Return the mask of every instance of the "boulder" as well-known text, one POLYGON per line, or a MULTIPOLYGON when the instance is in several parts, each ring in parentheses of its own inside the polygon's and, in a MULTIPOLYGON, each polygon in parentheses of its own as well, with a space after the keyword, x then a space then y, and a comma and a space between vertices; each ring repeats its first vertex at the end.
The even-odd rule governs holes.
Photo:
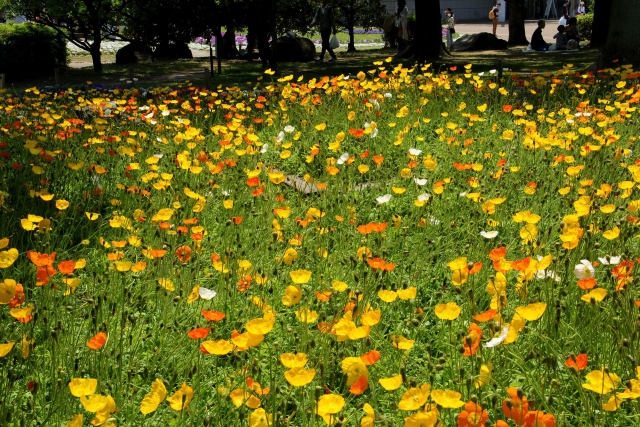
POLYGON ((162 46, 158 46, 155 50, 153 56, 158 59, 174 60, 181 59, 192 59, 193 57, 192 53, 187 43, 178 43, 176 44, 169 44, 162 46))
POLYGON ((149 62, 153 54, 152 50, 147 46, 137 43, 131 43, 119 49, 116 53, 116 64, 120 65, 137 64, 135 63, 149 62))
POLYGON ((273 47, 276 61, 281 62, 306 62, 314 60, 316 53, 315 46, 311 40, 307 38, 287 36, 277 39, 273 47))
POLYGON ((507 41, 498 38, 491 33, 483 32, 483 33, 464 35, 456 40, 452 45, 451 50, 460 52, 465 51, 499 50, 503 50, 507 49, 507 41))

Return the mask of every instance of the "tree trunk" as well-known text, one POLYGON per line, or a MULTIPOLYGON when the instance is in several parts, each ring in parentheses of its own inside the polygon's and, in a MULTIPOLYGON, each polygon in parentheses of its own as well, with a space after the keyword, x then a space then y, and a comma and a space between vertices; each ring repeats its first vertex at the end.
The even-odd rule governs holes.
POLYGON ((348 29, 349 33, 349 42, 347 52, 354 52, 356 51, 355 44, 354 29, 353 20, 350 20, 348 29))
POLYGON ((442 50, 442 39, 440 1, 436 0, 425 1, 423 0, 417 0, 415 3, 416 22, 413 41, 411 45, 413 55, 419 60, 433 60, 439 58, 442 50))
POLYGON ((607 1, 597 0, 594 5, 594 14, 592 30, 591 47, 601 47, 605 44, 609 30, 609 25, 611 14, 611 2, 607 1))
MULTIPOLYGON (((605 59, 618 59, 620 64, 640 64, 640 24, 640 8, 638 8, 637 0, 617 0, 611 4, 608 29, 603 51, 605 59)), ((605 0, 598 0, 596 3, 601 2, 605 0)))
POLYGON ((509 45, 527 45, 528 41, 525 32, 524 18, 525 14, 525 4, 524 0, 508 0, 509 35, 508 42, 509 45))
POLYGON ((101 41, 100 36, 96 36, 94 31, 94 38, 93 42, 91 46, 90 52, 92 59, 93 68, 96 73, 102 73, 103 69, 101 61, 101 41))

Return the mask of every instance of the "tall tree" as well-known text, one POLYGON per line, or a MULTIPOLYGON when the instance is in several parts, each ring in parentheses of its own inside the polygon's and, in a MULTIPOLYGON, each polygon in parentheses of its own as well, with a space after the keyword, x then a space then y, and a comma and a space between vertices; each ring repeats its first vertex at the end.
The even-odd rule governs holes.
POLYGON ((415 3, 416 23, 412 45, 413 54, 419 61, 436 59, 440 56, 442 49, 442 34, 440 0, 428 0, 430 1, 417 0, 415 3))
POLYGON ((128 0, 13 0, 11 8, 14 13, 25 15, 30 19, 53 28, 76 46, 90 53, 94 69, 97 73, 102 71, 101 54, 101 43, 105 37, 116 37, 118 33, 118 25, 123 5, 128 0))
MULTIPOLYGON (((617 0, 611 3, 608 30, 606 40, 603 49, 605 60, 612 59, 619 59, 621 63, 629 63, 640 64, 640 24, 640 8, 638 8, 637 0, 617 0)), ((606 0, 597 0, 596 5, 604 1, 606 0)))
POLYGON ((338 7, 344 25, 347 29, 349 34, 349 42, 347 51, 352 52, 356 51, 355 44, 355 34, 354 30, 355 26, 360 26, 365 29, 369 29, 373 27, 381 27, 387 10, 380 0, 354 0, 346 2, 338 7))
POLYGON ((594 15, 592 28, 591 47, 602 47, 606 42, 609 30, 609 25, 611 16, 612 2, 600 0, 595 2, 593 11, 594 15))
POLYGON ((525 45, 529 43, 526 36, 524 21, 526 8, 525 0, 506 0, 508 7, 509 32, 508 45, 525 45))

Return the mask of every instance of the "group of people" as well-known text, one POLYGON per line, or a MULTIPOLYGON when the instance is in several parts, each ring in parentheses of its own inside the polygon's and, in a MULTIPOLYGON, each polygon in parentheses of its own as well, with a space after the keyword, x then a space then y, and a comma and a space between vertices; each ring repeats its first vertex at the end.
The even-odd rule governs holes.
POLYGON ((567 20, 567 25, 560 24, 557 28, 557 32, 554 36, 555 44, 547 43, 542 36, 542 30, 546 27, 546 22, 543 20, 539 20, 537 29, 534 32, 532 36, 530 45, 532 50, 540 51, 557 50, 573 50, 579 48, 580 37, 576 17, 572 17, 567 20))
MULTIPOLYGON (((331 34, 335 35, 337 33, 333 7, 328 4, 328 0, 323 0, 321 5, 317 10, 311 24, 319 26, 322 42, 321 52, 318 61, 322 62, 327 51, 331 57, 331 61, 336 61, 337 59, 330 42, 331 34)), ((389 32, 393 33, 393 44, 398 46, 401 51, 409 43, 409 33, 408 20, 409 12, 406 0, 398 0, 396 13, 389 16, 389 22, 383 26, 390 27, 389 32)))

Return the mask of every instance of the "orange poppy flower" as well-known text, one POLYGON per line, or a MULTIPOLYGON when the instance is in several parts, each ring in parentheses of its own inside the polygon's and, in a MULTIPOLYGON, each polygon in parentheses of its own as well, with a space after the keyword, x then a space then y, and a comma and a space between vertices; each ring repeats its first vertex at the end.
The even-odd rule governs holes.
POLYGON ((577 282, 578 285, 581 289, 586 290, 594 288, 596 284, 596 279, 594 278, 590 278, 586 279, 582 279, 577 282))
POLYGON ((325 301, 323 302, 329 301, 332 294, 332 291, 314 291, 317 299, 320 301, 325 301))
POLYGON ((493 260, 493 261, 497 261, 502 258, 506 257, 506 248, 507 247, 503 246, 492 250, 489 254, 489 258, 493 260))
POLYGON ((238 291, 243 292, 247 290, 250 286, 252 281, 252 277, 249 275, 245 275, 244 277, 238 280, 237 287, 238 291))
POLYGON ((250 187, 258 187, 260 184, 259 178, 257 176, 255 177, 249 178, 246 182, 246 184, 250 187))
POLYGON ((395 268, 396 264, 390 263, 388 263, 384 260, 380 258, 368 258, 367 261, 370 266, 374 269, 379 269, 385 271, 391 271, 395 268))
POLYGON ((176 231, 182 234, 186 234, 189 230, 188 227, 182 226, 178 226, 176 229, 176 231))
POLYGON ((201 339, 207 337, 209 333, 210 329, 211 328, 197 328, 187 332, 190 338, 195 339, 201 339))
POLYGON ((574 358, 570 357, 564 363, 567 368, 572 368, 578 371, 585 369, 587 367, 588 359, 587 354, 583 353, 574 358))
POLYGON ((24 302, 25 298, 24 289, 22 284, 18 283, 16 287, 16 292, 13 298, 8 304, 9 308, 13 308, 18 306, 22 304, 24 302))
POLYGON ((261 187, 252 192, 252 196, 256 197, 263 193, 264 191, 264 187, 261 186, 261 187))
POLYGON ((493 319, 496 315, 498 311, 494 309, 490 309, 486 311, 477 315, 473 316, 473 319, 479 322, 486 322, 493 319))
POLYGON ((243 217, 241 217, 235 216, 231 218, 234 223, 234 224, 238 225, 239 224, 243 221, 243 217))
POLYGON ((187 219, 183 220, 183 223, 186 225, 194 225, 198 223, 198 219, 196 218, 189 218, 191 219, 187 219))
POLYGON ((54 252, 50 254, 41 253, 32 251, 27 251, 27 255, 30 260, 38 267, 51 266, 55 259, 56 253, 54 252))
POLYGON ((186 246, 180 246, 180 247, 176 249, 176 255, 179 260, 184 263, 188 262, 191 259, 192 255, 192 249, 188 246, 184 245, 186 246))
POLYGON ((99 349, 105 345, 107 337, 106 333, 102 332, 98 332, 95 336, 88 341, 87 346, 91 349, 95 350, 99 349))
POLYGON ((368 366, 373 364, 377 362, 380 358, 380 352, 376 350, 372 350, 360 356, 360 357, 364 364, 368 366))
POLYGON ((519 260, 513 261, 511 262, 511 266, 514 270, 519 271, 525 271, 528 267, 531 261, 531 257, 526 257, 526 258, 519 260))
POLYGON ((69 274, 73 273, 74 270, 76 265, 76 261, 63 261, 58 264, 58 271, 62 274, 69 274))
POLYGON ((49 282, 49 278, 54 276, 58 271, 50 265, 41 267, 37 267, 37 272, 36 277, 37 279, 36 286, 43 286, 49 282))
POLYGON ((368 381, 366 375, 361 375, 358 380, 352 384, 349 390, 350 393, 355 395, 359 395, 363 393, 368 387, 368 381))
POLYGON ((517 425, 522 425, 529 408, 529 403, 527 398, 522 393, 522 392, 514 387, 510 387, 506 390, 510 397, 503 401, 503 411, 506 417, 514 420, 517 425))
POLYGON ((384 156, 378 155, 380 156, 373 156, 373 160, 377 165, 381 165, 382 164, 384 160, 384 156))
POLYGON ((211 311, 203 310, 201 312, 204 318, 211 321, 215 321, 215 322, 223 320, 226 316, 226 314, 224 313, 212 310, 211 311))
POLYGON ((372 232, 381 232, 385 230, 387 226, 387 222, 383 223, 369 223, 365 225, 361 225, 357 227, 358 231, 362 234, 368 234, 372 232))
POLYGON ((465 404, 464 408, 458 416, 457 419, 457 427, 485 427, 485 424, 489 417, 487 412, 480 407, 477 403, 470 401, 465 404))
POLYGON ((482 338, 482 332, 481 327, 474 323, 469 326, 469 331, 468 335, 464 339, 464 356, 470 356, 475 354, 478 350, 481 338, 482 338))
POLYGON ((531 411, 526 414, 524 421, 524 427, 555 427, 556 424, 554 415, 550 414, 546 414, 541 411, 531 411))
POLYGON ((503 109, 504 112, 509 113, 512 111, 513 107, 512 105, 503 105, 502 109, 503 109))
POLYGON ((468 274, 474 274, 479 273, 483 265, 481 262, 476 262, 478 263, 474 263, 472 267, 468 272, 468 274))

